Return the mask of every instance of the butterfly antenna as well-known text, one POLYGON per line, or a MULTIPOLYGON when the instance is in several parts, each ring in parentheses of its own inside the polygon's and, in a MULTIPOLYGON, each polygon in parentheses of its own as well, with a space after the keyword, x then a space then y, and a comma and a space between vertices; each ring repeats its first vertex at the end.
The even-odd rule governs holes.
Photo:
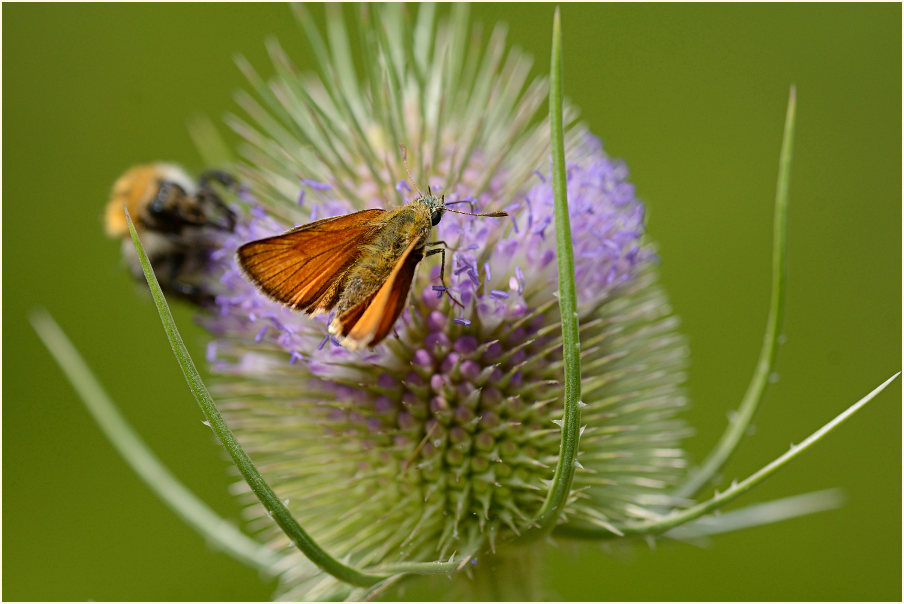
POLYGON ((455 210, 450 209, 447 207, 445 211, 456 213, 464 215, 476 216, 485 217, 504 217, 508 216, 508 213, 503 211, 486 213, 475 213, 463 212, 455 210))
MULTIPOLYGON (((400 144, 399 146, 401 151, 402 159, 410 184, 416 188, 421 197, 425 195, 418 189, 412 176, 409 167, 407 160, 407 150, 405 146, 400 144)), ((428 187, 428 194, 429 192, 429 185, 428 187)))
POLYGON ((444 204, 447 208, 450 205, 464 203, 468 203, 470 209, 472 213, 474 209, 474 199, 465 199, 463 200, 459 200, 448 202, 444 204))

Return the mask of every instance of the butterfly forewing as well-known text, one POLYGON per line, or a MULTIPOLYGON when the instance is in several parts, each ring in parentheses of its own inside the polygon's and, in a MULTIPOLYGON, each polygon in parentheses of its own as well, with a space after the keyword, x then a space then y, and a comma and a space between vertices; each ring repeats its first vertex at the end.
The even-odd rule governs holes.
POLYGON ((357 259, 361 246, 366 245, 378 229, 379 219, 385 210, 371 209, 333 218, 328 218, 293 229, 283 234, 251 242, 240 247, 237 254, 240 266, 252 281, 268 296, 295 309, 310 312, 328 310, 335 305, 336 297, 329 294, 357 259))

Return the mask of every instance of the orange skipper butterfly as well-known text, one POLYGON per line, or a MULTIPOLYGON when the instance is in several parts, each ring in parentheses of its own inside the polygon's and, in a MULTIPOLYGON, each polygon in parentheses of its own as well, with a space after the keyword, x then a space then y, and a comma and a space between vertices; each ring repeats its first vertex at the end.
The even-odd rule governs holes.
MULTIPOLYGON (((504 217, 506 212, 474 214, 448 209, 443 196, 436 197, 428 188, 428 194, 419 193, 418 197, 404 206, 390 209, 368 209, 346 215, 320 220, 294 228, 282 234, 246 243, 237 250, 237 261, 247 277, 267 296, 293 309, 313 315, 336 310, 329 327, 330 333, 339 337, 342 345, 352 350, 375 346, 387 336, 405 305, 417 264, 426 256, 441 252, 445 262, 445 250, 442 242, 427 243, 432 227, 438 225, 445 211, 477 216, 504 217)), ((403 160, 410 179, 404 147, 402 147, 403 160)))

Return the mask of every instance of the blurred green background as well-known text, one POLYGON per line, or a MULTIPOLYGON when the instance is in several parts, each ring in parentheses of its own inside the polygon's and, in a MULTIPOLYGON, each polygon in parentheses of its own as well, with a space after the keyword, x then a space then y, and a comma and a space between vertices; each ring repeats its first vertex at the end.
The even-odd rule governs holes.
MULTIPOLYGON (((901 5, 581 5, 563 6, 566 90, 611 155, 626 159, 649 212, 649 230, 661 246, 662 277, 692 345, 689 419, 698 432, 686 445, 698 461, 714 443, 746 386, 758 353, 767 309, 773 200, 779 148, 789 84, 798 85, 799 118, 791 189, 789 287, 778 383, 770 389, 752 432, 726 470, 724 484, 746 476, 802 439, 901 367, 901 5)), ((3 278, 3 598, 12 600, 267 600, 274 586, 207 545, 150 493, 107 443, 30 327, 26 313, 37 306, 48 308, 74 342, 132 423, 181 478, 225 517, 236 519, 239 511, 226 490, 233 479, 178 371, 153 307, 119 266, 119 246, 102 235, 101 212, 113 180, 132 163, 161 159, 179 160, 195 172, 201 163, 184 126, 187 118, 200 112, 216 118, 236 108, 230 96, 244 84, 231 58, 240 52, 269 75, 264 39, 276 34, 301 67, 314 65, 290 12, 284 5, 3 5, 3 278)), ((715 538, 707 548, 665 542, 612 556, 596 546, 562 547, 548 566, 547 583, 565 600, 898 600, 901 595, 901 381, 865 411, 739 503, 746 504, 837 486, 845 490, 849 502, 839 510, 715 538)), ((511 42, 535 54, 537 74, 548 72, 552 5, 474 5, 471 15, 486 24, 507 20, 511 42)), ((188 344, 203 357, 205 334, 192 324, 191 310, 179 307, 175 314, 188 344)))

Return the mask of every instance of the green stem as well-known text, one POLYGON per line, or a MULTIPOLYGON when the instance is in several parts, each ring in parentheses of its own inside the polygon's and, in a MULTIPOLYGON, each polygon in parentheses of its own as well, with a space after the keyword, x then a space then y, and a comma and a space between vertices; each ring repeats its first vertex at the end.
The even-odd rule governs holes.
POLYGON ((899 371, 811 435, 798 445, 792 445, 788 451, 744 480, 734 484, 723 493, 718 493, 710 499, 694 506, 652 520, 630 523, 614 527, 615 531, 607 529, 572 527, 562 526, 557 529, 557 534, 575 538, 600 539, 628 536, 659 534, 696 519, 732 501, 769 477, 786 464, 812 446, 858 411, 875 397, 900 375, 899 371))
POLYGON ((771 294, 769 311, 763 343, 755 371, 736 414, 732 418, 718 443, 700 467, 694 471, 674 493, 675 497, 686 498, 694 496, 719 472, 743 438, 761 401, 774 365, 783 315, 786 274, 787 242, 787 218, 796 106, 796 91, 793 85, 790 92, 780 156, 774 215, 771 294))
POLYGON ((370 586, 388 577, 370 575, 343 564, 324 551, 301 527, 260 474, 220 415, 183 342, 127 210, 124 205, 131 236, 156 305, 172 348, 191 390, 215 434, 223 445, 256 496, 278 525, 301 551, 315 564, 323 570, 343 582, 364 587, 370 586))
POLYGON ((218 515, 176 478, 142 440, 117 409, 115 405, 65 334, 47 311, 39 309, 31 313, 30 320, 35 330, 79 395, 90 413, 114 447, 138 475, 163 502, 190 526, 216 547, 235 558, 269 575, 273 575, 280 556, 265 548, 218 515))
POLYGON ((579 329, 576 301, 574 262, 567 198, 567 182, 564 146, 563 115, 563 71, 560 10, 557 6, 554 18, 550 86, 550 119, 552 158, 552 176, 557 244, 559 303, 562 326, 564 373, 564 409, 559 459, 547 496, 534 522, 534 528, 527 532, 527 536, 535 536, 549 532, 554 527, 570 493, 576 465, 580 432, 580 406, 581 382, 579 329))

